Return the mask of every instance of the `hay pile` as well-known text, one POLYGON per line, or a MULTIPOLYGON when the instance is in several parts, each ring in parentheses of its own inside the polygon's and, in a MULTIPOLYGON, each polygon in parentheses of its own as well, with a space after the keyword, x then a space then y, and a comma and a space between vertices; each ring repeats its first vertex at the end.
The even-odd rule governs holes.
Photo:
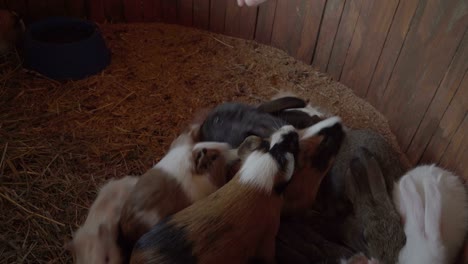
POLYGON ((348 127, 369 127, 381 133, 396 146, 395 141, 384 118, 371 106, 358 98, 348 89, 276 49, 241 40, 176 26, 153 24, 137 25, 102 25, 102 30, 113 54, 112 64, 101 74, 81 81, 60 83, 25 72, 13 62, 1 64, 0 114, 0 263, 59 263, 70 262, 70 256, 63 249, 63 243, 84 220, 89 206, 95 197, 96 189, 109 178, 142 174, 163 156, 173 138, 181 131, 197 110, 227 101, 257 103, 284 89, 291 90, 329 111, 342 116, 348 127))

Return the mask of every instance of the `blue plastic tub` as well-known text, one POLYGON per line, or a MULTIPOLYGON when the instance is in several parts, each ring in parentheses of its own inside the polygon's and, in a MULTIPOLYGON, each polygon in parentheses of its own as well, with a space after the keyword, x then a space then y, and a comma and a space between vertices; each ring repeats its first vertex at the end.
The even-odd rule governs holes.
POLYGON ((75 80, 84 78, 98 73, 110 64, 110 52, 96 24, 92 22, 79 19, 63 17, 53 17, 31 24, 26 31, 24 42, 24 67, 36 71, 50 78, 58 80, 75 80))

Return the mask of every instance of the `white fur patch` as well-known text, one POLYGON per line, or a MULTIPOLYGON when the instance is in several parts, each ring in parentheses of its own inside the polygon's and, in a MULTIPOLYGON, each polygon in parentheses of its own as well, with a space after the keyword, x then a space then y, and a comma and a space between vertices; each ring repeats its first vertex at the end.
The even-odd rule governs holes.
POLYGON ((230 150, 231 148, 229 144, 228 143, 216 142, 200 142, 196 144, 195 144, 193 148, 193 150, 197 150, 205 148, 208 149, 215 149, 220 151, 221 152, 226 152, 230 150))
POLYGON ((329 127, 330 127, 338 123, 341 123, 341 118, 337 116, 335 116, 330 118, 329 118, 322 121, 304 130, 302 135, 301 139, 305 139, 316 135, 323 129, 329 127))
POLYGON ((321 117, 321 118, 325 116, 325 114, 318 109, 320 108, 314 107, 313 106, 309 104, 304 108, 294 108, 284 110, 286 111, 290 111, 294 110, 297 111, 301 111, 309 115, 310 116, 316 116, 314 115, 321 117))
POLYGON ((193 202, 203 198, 215 191, 217 188, 210 181, 208 175, 196 175, 192 174, 193 165, 192 148, 191 144, 178 146, 170 150, 154 167, 163 170, 176 179, 179 184, 181 185, 184 192, 190 199, 193 202))
POLYGON ((248 156, 240 170, 240 177, 239 181, 246 184, 267 192, 271 192, 273 188, 274 184, 274 179, 277 174, 279 170, 277 162, 274 159, 269 153, 264 153, 257 151, 255 151, 248 156))
POLYGON ((284 126, 283 126, 274 133, 271 137, 270 148, 279 143, 283 140, 283 135, 287 134, 296 130, 295 129, 292 125, 286 125, 284 126))
POLYGON ((288 181, 291 179, 294 172, 295 167, 294 164, 294 156, 290 153, 286 153, 286 157, 287 161, 285 172, 285 180, 288 181))

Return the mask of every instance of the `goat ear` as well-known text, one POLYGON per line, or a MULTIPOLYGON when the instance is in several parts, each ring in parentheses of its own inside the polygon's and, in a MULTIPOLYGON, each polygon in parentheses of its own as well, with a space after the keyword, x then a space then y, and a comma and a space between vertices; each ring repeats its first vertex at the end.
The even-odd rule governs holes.
POLYGON ((424 215, 424 206, 422 201, 421 196, 417 190, 416 186, 413 179, 405 176, 406 177, 402 178, 400 183, 401 199, 402 199, 401 203, 405 205, 406 216, 407 216, 405 225, 409 223, 409 221, 413 221, 411 224, 415 225, 420 233, 424 234, 425 230, 424 215))
POLYGON ((425 217, 424 221, 425 225, 425 230, 427 237, 432 237, 437 240, 441 239, 441 228, 442 206, 442 197, 439 189, 437 180, 433 177, 427 177, 423 183, 425 194, 425 217))

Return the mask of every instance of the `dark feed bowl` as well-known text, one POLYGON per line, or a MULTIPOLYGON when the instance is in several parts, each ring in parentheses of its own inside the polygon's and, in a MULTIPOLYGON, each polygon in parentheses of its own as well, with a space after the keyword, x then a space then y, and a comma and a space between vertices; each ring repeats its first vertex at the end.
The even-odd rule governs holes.
POLYGON ((24 59, 25 67, 53 79, 60 80, 72 80, 81 79, 98 73, 106 67, 110 62, 110 52, 107 48, 103 38, 96 24, 91 22, 78 19, 61 17, 50 18, 31 24, 26 32, 24 43, 24 59))

